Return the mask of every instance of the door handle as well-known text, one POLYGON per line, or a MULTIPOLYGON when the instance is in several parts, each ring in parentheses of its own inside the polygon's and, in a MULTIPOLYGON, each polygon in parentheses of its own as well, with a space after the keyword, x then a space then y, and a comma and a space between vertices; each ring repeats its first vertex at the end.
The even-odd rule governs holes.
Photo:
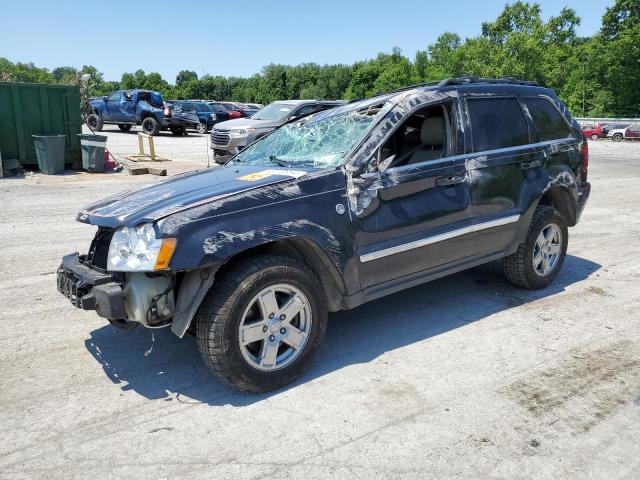
POLYGON ((453 176, 449 176, 441 177, 436 178, 436 186, 447 186, 459 184, 464 182, 465 176, 454 175, 453 176))
POLYGON ((521 164, 521 168, 522 170, 526 170, 536 168, 542 166, 542 161, 539 159, 528 162, 522 162, 521 164))

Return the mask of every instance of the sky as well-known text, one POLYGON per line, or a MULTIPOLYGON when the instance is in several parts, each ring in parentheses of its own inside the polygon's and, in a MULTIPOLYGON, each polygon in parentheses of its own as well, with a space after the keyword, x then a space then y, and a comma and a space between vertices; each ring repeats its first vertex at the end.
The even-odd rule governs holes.
MULTIPOLYGON (((0 0, 0 56, 15 62, 32 62, 41 67, 93 65, 103 72, 105 80, 120 80, 122 73, 141 70, 158 72, 172 84, 178 71, 185 69, 196 71, 198 75, 250 76, 269 63, 296 64, 312 61, 319 64, 348 63, 375 57, 377 53, 398 47, 411 59, 417 50, 423 50, 444 31, 456 32, 464 38, 479 35, 483 21, 493 21, 503 9, 506 0, 409 1, 401 0, 239 0, 188 2, 157 0, 152 2, 37 0, 0 0)), ((575 9, 583 21, 577 33, 587 37, 599 29, 604 11, 615 0, 538 0, 545 19, 559 13, 564 5, 575 9)))

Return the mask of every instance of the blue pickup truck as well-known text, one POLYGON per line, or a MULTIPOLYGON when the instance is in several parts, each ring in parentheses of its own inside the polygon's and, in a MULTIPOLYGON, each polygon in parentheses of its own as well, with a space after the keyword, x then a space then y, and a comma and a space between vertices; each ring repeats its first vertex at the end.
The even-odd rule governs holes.
POLYGON ((86 123, 92 130, 101 131, 104 124, 117 124, 121 131, 129 131, 133 125, 141 125, 143 132, 150 135, 157 135, 159 131, 169 129, 174 135, 187 135, 187 128, 195 128, 200 122, 198 116, 192 112, 176 112, 170 113, 164 102, 160 92, 138 89, 116 91, 107 96, 90 101, 92 113, 87 117, 86 123))

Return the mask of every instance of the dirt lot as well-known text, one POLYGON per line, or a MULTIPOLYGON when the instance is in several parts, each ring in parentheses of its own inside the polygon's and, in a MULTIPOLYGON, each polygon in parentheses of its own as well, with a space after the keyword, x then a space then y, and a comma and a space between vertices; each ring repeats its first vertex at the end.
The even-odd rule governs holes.
MULTIPOLYGON (((94 228, 73 221, 75 213, 84 204, 119 190, 157 179, 147 176, 69 174, 62 177, 31 176, 0 180, 0 287, 2 302, 0 313, 0 434, 0 478, 416 478, 640 478, 640 148, 640 143, 592 142, 590 176, 594 190, 580 224, 570 231, 569 255, 557 282, 543 291, 529 292, 509 286, 492 264, 390 296, 350 311, 331 315, 326 341, 312 370, 293 386, 269 395, 253 396, 236 393, 213 378, 201 364, 193 336, 180 341, 168 331, 158 331, 151 353, 151 332, 141 328, 129 333, 113 329, 94 314, 75 309, 55 289, 55 271, 62 254, 87 248, 94 228)), ((160 137, 157 146, 170 156, 205 166, 203 136, 185 138, 160 137)), ((119 134, 114 145, 134 136, 119 134)))

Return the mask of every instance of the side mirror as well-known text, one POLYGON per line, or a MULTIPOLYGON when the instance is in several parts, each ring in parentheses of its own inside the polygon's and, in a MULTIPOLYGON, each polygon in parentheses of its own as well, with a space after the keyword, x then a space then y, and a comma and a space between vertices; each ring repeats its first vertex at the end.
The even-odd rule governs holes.
POLYGON ((108 98, 108 96, 103 96, 102 98, 103 102, 107 102, 108 98))

